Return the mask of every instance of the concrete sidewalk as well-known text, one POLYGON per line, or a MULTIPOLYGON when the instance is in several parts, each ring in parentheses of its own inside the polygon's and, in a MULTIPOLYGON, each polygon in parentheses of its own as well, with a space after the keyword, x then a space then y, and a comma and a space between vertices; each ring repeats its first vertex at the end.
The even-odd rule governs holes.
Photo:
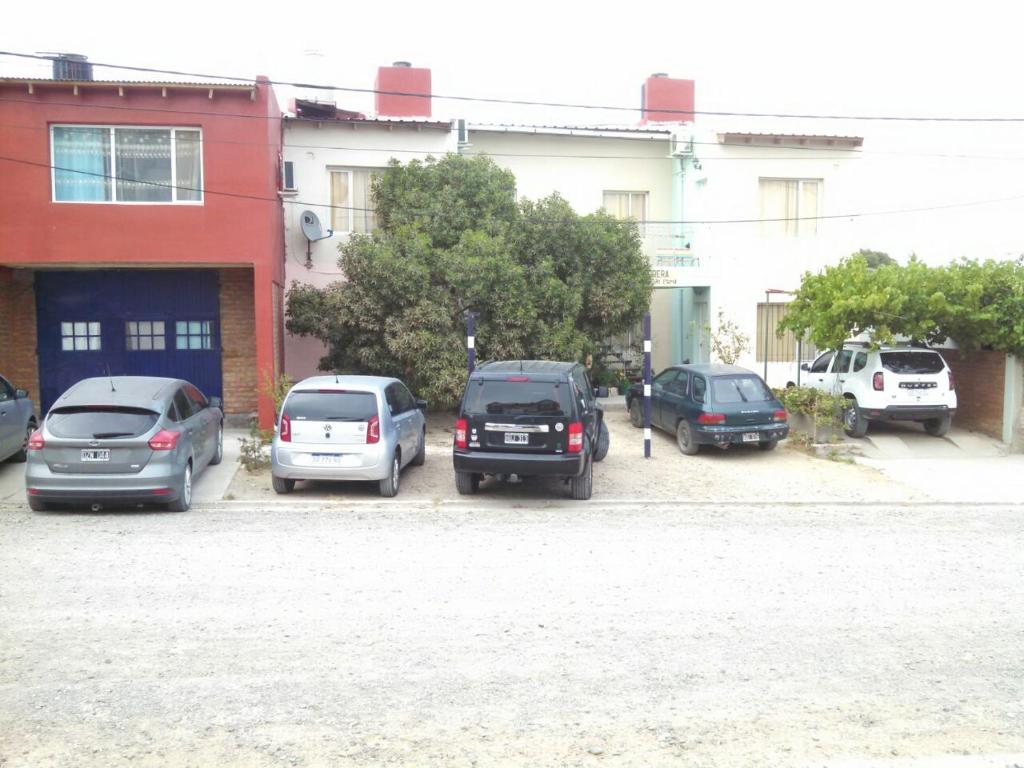
MULTIPOLYGON (((193 502, 198 504, 222 499, 233 479, 238 466, 238 459, 240 451, 240 440, 248 435, 247 430, 226 429, 224 439, 224 458, 220 465, 207 467, 195 481, 193 489, 193 502)), ((0 463, 0 503, 14 503, 23 501, 25 496, 25 464, 0 463)))

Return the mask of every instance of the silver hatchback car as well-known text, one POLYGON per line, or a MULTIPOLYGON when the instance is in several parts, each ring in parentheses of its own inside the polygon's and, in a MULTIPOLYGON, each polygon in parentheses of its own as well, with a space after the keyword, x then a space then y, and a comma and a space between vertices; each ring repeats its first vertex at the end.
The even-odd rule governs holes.
POLYGON ((271 451, 273 489, 280 494, 291 493, 297 480, 379 480, 381 496, 392 497, 398 493, 401 469, 408 465, 422 465, 425 460, 425 401, 415 399, 402 382, 392 378, 349 375, 306 378, 291 389, 283 402, 271 451))
POLYGON ((87 505, 95 509, 108 504, 162 503, 173 511, 187 511, 191 503, 193 479, 208 465, 220 463, 223 457, 223 414, 219 398, 207 399, 194 385, 178 379, 121 376, 85 379, 72 387, 59 398, 44 419, 42 427, 29 438, 26 477, 27 499, 32 510, 45 510, 53 503, 87 505))

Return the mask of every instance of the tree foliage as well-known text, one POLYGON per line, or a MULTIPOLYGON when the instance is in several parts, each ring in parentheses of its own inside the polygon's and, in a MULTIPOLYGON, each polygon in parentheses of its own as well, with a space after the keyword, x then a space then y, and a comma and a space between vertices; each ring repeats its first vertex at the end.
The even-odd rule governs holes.
POLYGON ((465 375, 465 313, 476 311, 476 346, 479 359, 520 358, 578 359, 601 339, 632 327, 648 307, 651 290, 649 265, 643 253, 636 225, 599 213, 580 216, 557 194, 538 201, 515 200, 515 177, 489 159, 450 155, 402 165, 394 161, 374 182, 373 195, 380 227, 370 235, 354 235, 341 247, 339 264, 347 280, 322 289, 293 283, 288 296, 287 325, 290 332, 323 339, 330 351, 320 364, 322 370, 399 376, 436 406, 452 405, 461 393, 465 375))
POLYGON ((872 268, 860 252, 817 274, 805 274, 780 330, 788 329, 799 335, 807 334, 817 346, 835 348, 854 333, 869 331, 874 344, 891 343, 897 336, 933 345, 951 338, 963 349, 987 348, 1018 354, 1024 351, 1024 261, 964 260, 933 268, 912 257, 907 265, 885 264, 872 268))

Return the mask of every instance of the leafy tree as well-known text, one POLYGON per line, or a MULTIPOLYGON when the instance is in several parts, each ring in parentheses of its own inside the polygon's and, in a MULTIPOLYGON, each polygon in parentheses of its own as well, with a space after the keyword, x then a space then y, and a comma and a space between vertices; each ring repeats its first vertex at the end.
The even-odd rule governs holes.
POLYGON ((476 345, 479 359, 534 358, 575 359, 596 348, 599 340, 632 327, 648 307, 651 290, 649 266, 643 253, 636 225, 599 213, 580 216, 557 194, 539 201, 516 201, 514 176, 488 159, 449 155, 443 158, 392 165, 374 181, 373 194, 380 227, 370 235, 354 235, 341 247, 339 264, 347 279, 323 289, 293 283, 288 297, 287 326, 292 333, 320 338, 330 349, 320 369, 399 376, 436 406, 452 405, 461 393, 465 375, 465 313, 476 311, 476 345))
POLYGON ((881 266, 892 265, 898 263, 890 256, 884 252, 867 249, 860 249, 853 255, 863 257, 871 270, 881 266))

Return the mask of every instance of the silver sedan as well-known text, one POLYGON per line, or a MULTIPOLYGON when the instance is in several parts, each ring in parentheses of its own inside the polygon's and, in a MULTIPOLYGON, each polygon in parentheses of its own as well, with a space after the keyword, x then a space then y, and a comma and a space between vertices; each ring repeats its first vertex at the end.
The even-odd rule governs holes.
POLYGON ((56 503, 92 506, 159 503, 174 511, 187 511, 191 504, 193 479, 207 466, 223 459, 223 415, 219 398, 206 398, 193 384, 177 379, 123 376, 85 379, 72 387, 55 402, 38 431, 29 439, 26 478, 27 499, 32 510, 43 510, 56 503))
POLYGON ((37 427, 33 404, 25 390, 17 389, 4 377, 0 375, 0 461, 10 460, 23 463, 26 459, 28 438, 37 427))

